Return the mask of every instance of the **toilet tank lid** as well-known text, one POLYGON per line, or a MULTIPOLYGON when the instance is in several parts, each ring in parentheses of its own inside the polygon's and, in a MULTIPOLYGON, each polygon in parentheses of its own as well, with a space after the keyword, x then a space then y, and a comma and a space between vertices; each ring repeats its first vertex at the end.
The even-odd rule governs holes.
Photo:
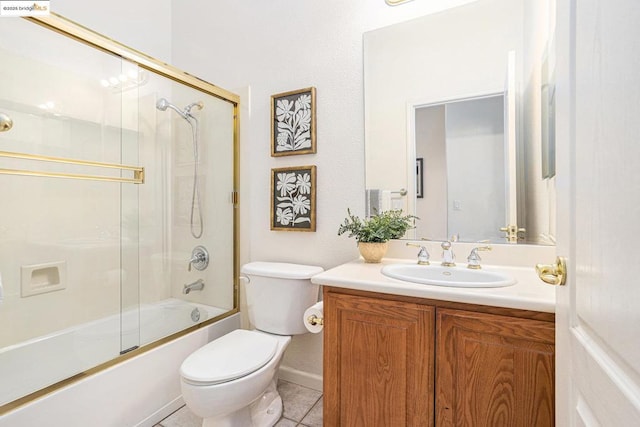
POLYGON ((288 263, 270 262, 252 262, 242 266, 241 270, 244 274, 267 277, 290 279, 310 279, 311 277, 324 271, 323 267, 288 263))

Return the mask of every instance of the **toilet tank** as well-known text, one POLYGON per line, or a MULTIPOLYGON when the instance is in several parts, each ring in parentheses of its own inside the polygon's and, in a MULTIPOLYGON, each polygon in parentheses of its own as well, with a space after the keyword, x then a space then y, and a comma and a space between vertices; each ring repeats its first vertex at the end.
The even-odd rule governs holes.
POLYGON ((318 286, 311 283, 310 278, 323 271, 322 267, 287 263, 265 262, 253 262, 243 265, 241 271, 249 280, 245 288, 249 317, 252 324, 256 329, 266 332, 281 335, 296 335, 308 332, 304 325, 303 318, 304 311, 318 301, 318 286))

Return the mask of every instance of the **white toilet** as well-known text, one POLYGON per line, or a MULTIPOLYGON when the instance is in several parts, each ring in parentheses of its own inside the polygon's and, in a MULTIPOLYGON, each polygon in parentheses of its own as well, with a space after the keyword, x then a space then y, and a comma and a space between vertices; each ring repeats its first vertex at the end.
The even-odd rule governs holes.
POLYGON ((246 286, 246 295, 249 317, 256 330, 236 330, 217 339, 197 350, 185 359, 180 369, 182 394, 185 402, 192 412, 204 419, 203 427, 223 426, 228 427, 269 427, 275 425, 282 413, 282 401, 276 389, 277 372, 285 350, 292 336, 308 332, 303 324, 303 314, 307 308, 318 301, 318 286, 311 283, 310 278, 324 270, 320 267, 283 263, 253 262, 243 266, 241 271, 249 280, 246 286))

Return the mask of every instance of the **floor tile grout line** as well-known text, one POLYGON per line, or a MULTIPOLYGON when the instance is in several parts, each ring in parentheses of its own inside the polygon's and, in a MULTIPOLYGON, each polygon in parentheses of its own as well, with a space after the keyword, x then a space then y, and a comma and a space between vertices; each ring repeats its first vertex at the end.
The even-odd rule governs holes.
POLYGON ((322 399, 323 395, 321 394, 318 398, 311 406, 308 410, 302 417, 300 421, 298 421, 299 426, 305 418, 313 409, 318 402, 322 399))
MULTIPOLYGON (((309 424, 305 423, 305 419, 314 409, 323 398, 323 394, 320 390, 319 396, 316 397, 316 399, 311 401, 312 402, 308 408, 299 419, 285 417, 284 414, 280 417, 279 421, 283 419, 290 421, 293 425, 301 427, 309 427, 309 424)), ((187 407, 188 406, 184 405, 179 408, 175 410, 170 414, 162 420, 155 424, 154 423, 154 427, 166 427, 166 424, 162 423, 167 420, 167 419, 174 416, 184 410, 190 412, 187 407)), ((308 388, 294 383, 290 383, 290 385, 304 389, 308 388)), ((189 424, 189 427, 195 427, 197 426, 189 424)), ((313 389, 309 388, 310 390, 315 390, 313 389)), ((201 425, 198 423, 198 427, 201 425)), ((280 381, 287 382, 282 380, 280 381)))

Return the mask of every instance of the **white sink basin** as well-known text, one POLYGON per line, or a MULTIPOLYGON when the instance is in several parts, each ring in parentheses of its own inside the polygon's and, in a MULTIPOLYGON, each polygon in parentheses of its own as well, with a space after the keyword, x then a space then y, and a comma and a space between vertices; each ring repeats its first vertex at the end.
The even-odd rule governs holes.
POLYGON ((437 265, 397 264, 391 264, 383 267, 381 271, 383 275, 394 279, 423 284, 451 287, 481 288, 504 287, 514 285, 517 281, 508 275, 501 272, 469 269, 464 266, 449 267, 445 267, 437 265))

